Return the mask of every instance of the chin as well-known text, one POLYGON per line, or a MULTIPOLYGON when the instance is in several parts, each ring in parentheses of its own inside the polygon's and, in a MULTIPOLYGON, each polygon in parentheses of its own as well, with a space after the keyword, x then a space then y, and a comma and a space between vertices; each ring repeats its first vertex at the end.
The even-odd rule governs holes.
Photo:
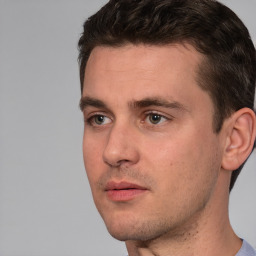
POLYGON ((106 219, 104 219, 104 221, 108 231, 112 237, 118 240, 123 241, 129 240, 133 240, 134 237, 136 233, 136 230, 132 221, 124 217, 119 220, 117 219, 120 219, 115 216, 111 216, 110 218, 106 219))
POLYGON ((156 222, 152 221, 140 220, 134 220, 136 219, 130 220, 125 219, 127 220, 122 219, 122 221, 111 220, 110 222, 105 221, 106 226, 111 236, 116 239, 122 241, 134 240, 137 241, 148 241, 156 238, 168 232, 169 231, 167 226, 166 223, 162 223, 158 221, 156 222))
POLYGON ((152 239, 156 237, 151 235, 144 233, 146 232, 137 232, 137 230, 132 230, 128 229, 124 230, 114 230, 108 229, 109 232, 112 237, 120 241, 126 241, 130 240, 139 241, 147 241, 152 239))

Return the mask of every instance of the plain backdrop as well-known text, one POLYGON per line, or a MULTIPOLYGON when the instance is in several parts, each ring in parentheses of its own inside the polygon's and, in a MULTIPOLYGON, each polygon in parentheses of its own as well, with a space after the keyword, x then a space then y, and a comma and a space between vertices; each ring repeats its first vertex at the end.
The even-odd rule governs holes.
MULTIPOLYGON (((83 165, 82 150, 83 120, 78 107, 80 96, 79 74, 77 60, 77 42, 81 32, 84 20, 107 1, 100 0, 0 0, 0 256, 103 256, 125 255, 126 251, 124 244, 113 239, 108 233, 94 206, 83 165)), ((256 246, 256 156, 254 152, 241 174, 231 195, 230 210, 231 222, 238 235, 248 240, 252 245, 256 246)), ((226 0, 225 3, 238 14, 248 27, 253 38, 256 39, 256 0, 226 0)))

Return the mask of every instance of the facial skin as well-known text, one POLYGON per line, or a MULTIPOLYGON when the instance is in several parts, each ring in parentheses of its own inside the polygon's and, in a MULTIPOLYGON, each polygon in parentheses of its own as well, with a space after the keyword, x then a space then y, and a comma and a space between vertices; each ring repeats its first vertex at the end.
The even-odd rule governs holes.
POLYGON ((135 239, 148 240, 174 229, 186 222, 205 207, 210 199, 218 178, 221 162, 219 136, 213 133, 212 125, 213 105, 208 94, 200 89, 196 81, 196 73, 197 67, 201 60, 201 56, 192 47, 186 48, 180 45, 172 46, 138 46, 128 45, 120 48, 96 47, 89 58, 85 74, 83 96, 91 99, 84 102, 85 129, 84 134, 84 161, 96 206, 103 218, 110 233, 115 237, 121 240, 135 239), (126 181, 146 189, 130 200, 110 200, 105 190, 107 183, 112 181, 117 183, 126 181), (92 99, 105 103, 98 107, 92 99), (155 116, 156 122, 152 122, 153 113, 155 116), (166 106, 160 102, 167 103, 171 106, 166 106))
MULTIPOLYGON (((95 203, 111 235, 120 240, 129 241, 150 241, 165 236, 186 240, 189 235, 195 237, 201 226, 207 226, 206 222, 215 218, 219 219, 220 234, 224 234, 227 229, 221 230, 223 226, 220 222, 228 223, 227 207, 228 203, 228 186, 231 172, 224 172, 221 167, 225 148, 228 129, 223 129, 219 134, 213 133, 213 117, 214 107, 209 95, 197 85, 197 71, 203 57, 190 45, 169 45, 163 46, 129 45, 115 48, 107 47, 97 47, 93 50, 87 63, 81 105, 84 114, 85 122, 83 148, 85 166, 95 203)), ((215 229, 216 223, 212 222, 212 229, 215 229)), ((226 245, 231 240, 225 240, 226 245)))

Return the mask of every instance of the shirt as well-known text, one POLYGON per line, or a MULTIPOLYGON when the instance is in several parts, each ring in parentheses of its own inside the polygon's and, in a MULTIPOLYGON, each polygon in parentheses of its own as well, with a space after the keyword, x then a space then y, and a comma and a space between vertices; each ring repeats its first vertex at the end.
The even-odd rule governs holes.
POLYGON ((256 252, 251 245, 244 240, 243 239, 243 243, 241 248, 237 254, 235 255, 238 256, 256 256, 256 252))
MULTIPOLYGON (((256 252, 251 245, 244 240, 243 239, 243 243, 242 246, 239 251, 235 256, 256 256, 256 252)), ((127 256, 129 256, 128 254, 127 256)))

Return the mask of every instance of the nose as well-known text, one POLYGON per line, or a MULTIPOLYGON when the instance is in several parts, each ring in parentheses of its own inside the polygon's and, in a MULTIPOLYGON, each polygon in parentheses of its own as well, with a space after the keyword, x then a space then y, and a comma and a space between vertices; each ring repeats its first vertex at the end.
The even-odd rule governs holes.
POLYGON ((128 126, 115 124, 109 133, 108 139, 107 143, 103 152, 103 161, 108 165, 112 167, 118 167, 123 164, 127 165, 131 165, 136 164, 139 160, 139 153, 136 141, 135 131, 130 127, 128 126))

